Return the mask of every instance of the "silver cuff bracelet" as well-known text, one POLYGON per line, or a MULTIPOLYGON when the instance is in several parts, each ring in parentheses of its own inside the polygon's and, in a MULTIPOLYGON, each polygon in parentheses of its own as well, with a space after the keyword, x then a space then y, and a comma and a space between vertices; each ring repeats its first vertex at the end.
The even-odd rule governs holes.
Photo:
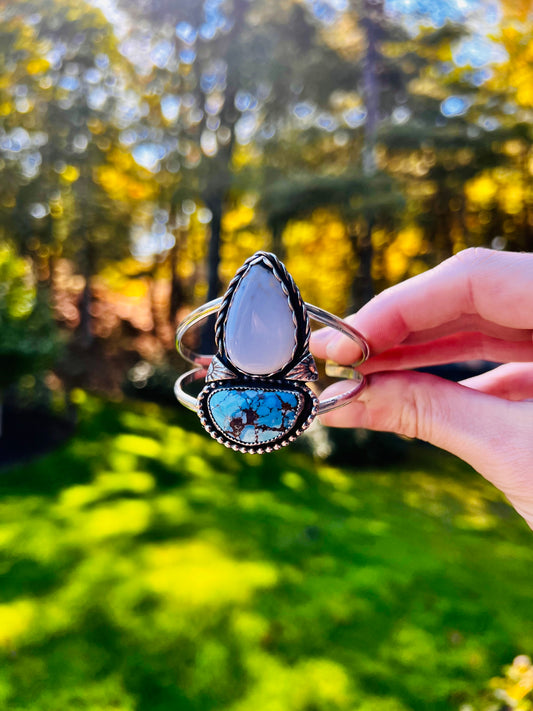
POLYGON ((180 355, 196 367, 177 378, 174 389, 177 399, 186 407, 197 412, 206 431, 219 442, 237 451, 249 453, 264 453, 279 449, 297 438, 311 423, 316 416, 347 404, 357 396, 365 386, 365 377, 355 369, 369 357, 369 348, 365 338, 352 327, 337 317, 315 306, 303 302, 296 284, 282 263, 275 255, 261 251, 250 257, 236 273, 224 296, 209 302, 195 310, 177 327, 176 342, 180 355), (315 393, 305 384, 318 379, 317 367, 309 350, 310 329, 309 318, 338 331, 358 344, 362 354, 361 360, 348 367, 326 362, 326 375, 354 379, 354 386, 347 391, 320 402, 315 393), (186 332, 216 313, 217 317, 215 327, 216 355, 199 354, 182 343, 186 332), (191 383, 205 378, 205 385, 197 398, 187 393, 184 388, 191 383))

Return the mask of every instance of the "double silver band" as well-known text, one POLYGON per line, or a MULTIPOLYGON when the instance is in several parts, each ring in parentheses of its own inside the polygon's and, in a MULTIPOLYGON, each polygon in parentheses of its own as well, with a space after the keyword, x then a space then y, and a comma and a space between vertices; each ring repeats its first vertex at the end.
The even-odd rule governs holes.
MULTIPOLYGON (((305 307, 310 318, 326 326, 337 330, 357 344, 361 350, 362 356, 357 362, 349 366, 341 366, 335 363, 326 362, 326 372, 328 376, 354 380, 354 386, 347 391, 320 402, 318 415, 322 415, 329 411, 346 405, 358 395, 366 384, 365 376, 355 369, 369 358, 369 347, 364 337, 354 328, 336 316, 306 302, 305 307)), ((184 391, 184 387, 196 381, 204 378, 214 354, 198 354, 183 343, 183 338, 188 331, 212 315, 217 313, 223 300, 223 296, 205 304, 190 313, 179 325, 176 334, 176 342, 177 348, 182 357, 196 367, 180 376, 175 383, 174 390, 176 397, 181 404, 192 411, 198 411, 198 399, 184 391)))

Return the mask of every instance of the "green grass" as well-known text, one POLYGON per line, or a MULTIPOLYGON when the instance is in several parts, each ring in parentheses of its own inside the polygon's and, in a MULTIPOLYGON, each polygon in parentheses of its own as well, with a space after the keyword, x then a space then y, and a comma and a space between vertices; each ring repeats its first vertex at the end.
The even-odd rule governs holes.
POLYGON ((198 432, 189 417, 148 404, 112 405, 89 397, 81 404, 82 420, 78 435, 59 450, 35 462, 0 472, 0 710, 7 711, 407 711, 456 709, 473 699, 515 654, 533 652, 533 620, 530 613, 533 584, 533 539, 530 531, 493 488, 455 459, 429 449, 395 471, 339 470, 289 450, 262 457, 234 454, 198 432))

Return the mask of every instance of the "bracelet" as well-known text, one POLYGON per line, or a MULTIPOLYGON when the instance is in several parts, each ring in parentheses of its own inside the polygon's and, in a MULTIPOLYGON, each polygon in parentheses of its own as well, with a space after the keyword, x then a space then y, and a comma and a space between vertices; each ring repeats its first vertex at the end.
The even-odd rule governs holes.
POLYGON ((345 405, 354 399, 365 386, 365 377, 355 369, 369 357, 369 346, 361 334, 341 319, 302 300, 298 288, 282 263, 275 255, 260 251, 248 259, 236 273, 223 297, 210 301, 195 310, 178 325, 176 336, 177 348, 183 358, 197 367, 180 376, 175 383, 174 391, 179 403, 197 412, 206 431, 217 441, 237 451, 249 453, 264 453, 279 449, 293 441, 308 427, 316 416, 345 405), (348 391, 319 402, 317 396, 305 383, 319 379, 316 364, 309 350, 310 318, 340 332, 357 343, 363 355, 358 362, 348 367, 326 362, 326 375, 352 379, 356 382, 348 391), (199 354, 185 345, 183 339, 188 331, 217 312, 215 328, 216 354, 199 354), (204 378, 206 383, 197 398, 185 391, 185 386, 204 378))

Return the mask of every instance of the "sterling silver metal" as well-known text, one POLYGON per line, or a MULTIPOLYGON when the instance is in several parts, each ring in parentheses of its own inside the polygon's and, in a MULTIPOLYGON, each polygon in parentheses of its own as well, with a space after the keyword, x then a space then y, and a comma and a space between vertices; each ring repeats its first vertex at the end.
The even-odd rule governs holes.
MULTIPOLYGON (((198 354, 183 343, 184 336, 190 329, 204 321, 210 316, 218 312, 224 297, 220 297, 202 305, 193 311, 178 325, 176 333, 176 346, 178 351, 183 358, 194 365, 209 367, 214 357, 214 354, 198 354)), ((368 344, 363 336, 353 327, 338 317, 306 302, 307 314, 315 321, 339 331, 359 345, 362 352, 361 358, 349 366, 356 369, 369 358, 370 352, 368 344)))
POLYGON ((355 369, 369 358, 369 346, 365 339, 358 331, 341 319, 313 305, 303 302, 296 284, 281 262, 274 255, 264 252, 258 252, 246 261, 229 284, 226 294, 201 306, 192 312, 179 324, 176 334, 177 349, 184 359, 196 367, 182 375, 176 381, 174 389, 176 397, 181 404, 198 414, 206 431, 219 442, 237 451, 252 453, 262 453, 276 450, 294 440, 309 426, 316 415, 320 415, 345 405, 357 397, 366 384, 365 377, 355 369), (284 366, 274 373, 257 376, 241 370, 230 360, 225 350, 224 340, 225 326, 229 309, 236 289, 253 265, 264 266, 274 275, 287 298, 293 317, 295 332, 295 344, 292 356, 284 366), (274 438, 272 442, 251 443, 239 441, 240 431, 236 434, 221 430, 214 421, 209 408, 209 398, 217 389, 232 391, 259 391, 261 396, 266 392, 287 392, 305 401, 305 407, 300 408, 294 427, 287 433, 274 438), (336 330, 357 343, 362 353, 360 360, 349 366, 340 366, 334 363, 326 362, 326 375, 354 380, 354 386, 345 392, 319 402, 317 397, 304 383, 318 379, 318 372, 309 349, 310 329, 309 318, 336 330), (217 313, 215 332, 216 354, 202 354, 191 349, 183 342, 185 335, 195 326, 217 313), (197 398, 186 392, 185 387, 200 379, 205 379, 205 387, 197 398))
MULTIPOLYGON (((365 376, 359 372, 352 366, 339 366, 335 364, 326 363, 326 376, 335 377, 354 380, 355 384, 354 387, 343 393, 321 401, 316 414, 321 415, 334 409, 344 406, 353 400, 362 390, 366 384, 365 376)), ((207 371, 204 367, 199 367, 182 374, 176 381, 174 387, 174 392, 178 401, 189 410, 196 412, 198 411, 198 399, 185 391, 184 387, 196 381, 205 379, 207 371)))

